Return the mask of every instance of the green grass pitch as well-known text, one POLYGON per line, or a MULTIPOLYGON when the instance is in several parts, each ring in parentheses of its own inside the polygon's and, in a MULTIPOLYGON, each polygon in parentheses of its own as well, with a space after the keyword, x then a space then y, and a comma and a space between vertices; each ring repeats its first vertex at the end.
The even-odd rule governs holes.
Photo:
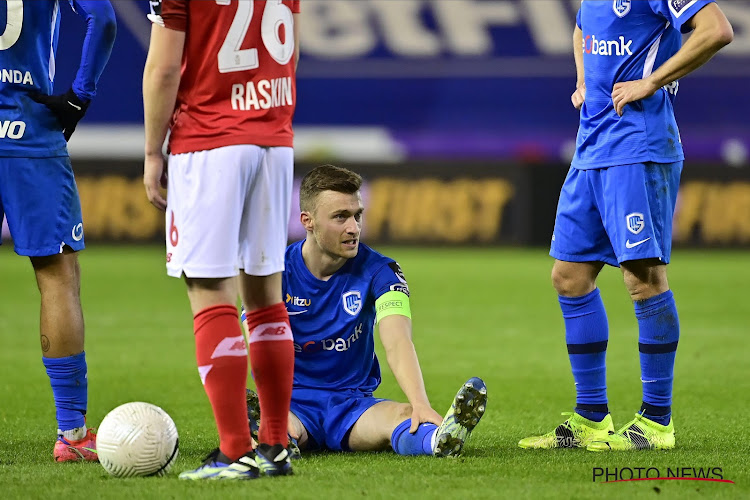
MULTIPOLYGON (((89 423, 96 427, 108 410, 128 401, 147 401, 163 407, 175 420, 180 434, 180 455, 169 477, 121 480, 110 478, 98 464, 54 464, 51 455, 56 430, 51 392, 40 358, 38 335, 38 294, 28 260, 15 256, 7 244, 0 251, 0 482, 5 498, 226 498, 244 495, 253 498, 536 498, 750 498, 749 428, 750 394, 748 351, 750 344, 750 253, 677 251, 669 274, 681 317, 682 333, 677 359, 674 410, 678 448, 670 452, 593 454, 580 450, 526 451, 515 446, 520 437, 553 428, 574 405, 574 390, 566 353, 562 321, 549 277, 552 262, 543 249, 380 249, 400 261, 411 286, 415 342, 432 404, 442 414, 461 383, 470 376, 481 376, 488 385, 488 411, 459 459, 407 458, 389 452, 370 454, 316 454, 295 462, 295 477, 236 483, 189 483, 177 480, 177 473, 195 465, 218 443, 209 405, 202 390, 194 359, 191 318, 183 283, 165 275, 163 251, 160 247, 104 247, 94 245, 81 256, 89 374, 89 423), (665 474, 667 468, 720 467, 724 478, 736 484, 693 481, 592 482, 594 468, 655 467, 665 474)), ((636 321, 618 270, 606 268, 599 280, 610 321, 608 375, 610 406, 617 426, 632 418, 640 403, 636 321)), ((386 367, 378 396, 404 400, 400 390, 386 367)))

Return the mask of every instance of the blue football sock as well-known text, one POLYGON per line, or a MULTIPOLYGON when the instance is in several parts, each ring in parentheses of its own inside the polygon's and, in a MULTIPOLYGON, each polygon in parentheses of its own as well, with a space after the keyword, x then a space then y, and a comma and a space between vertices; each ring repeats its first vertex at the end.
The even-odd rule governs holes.
POLYGON ((409 432, 411 425, 411 419, 407 419, 397 426, 392 435, 391 440, 392 448, 397 454, 404 455, 433 455, 432 443, 432 439, 437 428, 436 424, 428 423, 421 423, 414 435, 409 432))
POLYGON ((84 351, 76 355, 62 358, 42 358, 44 364, 51 383, 56 409, 56 414, 59 430, 65 431, 85 426, 85 416, 87 409, 87 368, 84 351))
POLYGON ((669 290, 661 294, 642 301, 635 301, 634 306, 639 328, 639 344, 643 398, 642 411, 646 417, 662 425, 668 425, 671 416, 672 391, 675 357, 679 336, 679 320, 672 291, 669 290))
POLYGON ((608 325, 606 313, 598 287, 586 295, 579 297, 569 297, 559 296, 559 301, 565 323, 567 347, 573 375, 576 386, 576 413, 590 420, 600 421, 609 413, 606 388, 606 366, 605 362, 608 339, 608 325))

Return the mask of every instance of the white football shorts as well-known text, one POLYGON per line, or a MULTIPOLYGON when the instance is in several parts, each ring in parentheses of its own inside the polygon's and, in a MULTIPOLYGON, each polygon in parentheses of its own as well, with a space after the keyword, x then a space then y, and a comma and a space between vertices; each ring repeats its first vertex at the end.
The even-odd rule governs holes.
POLYGON ((261 147, 253 145, 234 145, 215 149, 169 156, 166 222, 167 274, 174 277, 217 278, 237 276, 242 268, 247 275, 267 276, 284 270, 284 257, 287 241, 293 179, 293 149, 288 147, 261 147))

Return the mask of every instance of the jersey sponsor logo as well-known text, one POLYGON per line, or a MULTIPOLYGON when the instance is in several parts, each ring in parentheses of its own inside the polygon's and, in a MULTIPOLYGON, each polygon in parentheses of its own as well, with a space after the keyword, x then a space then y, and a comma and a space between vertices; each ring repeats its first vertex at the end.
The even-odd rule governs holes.
POLYGON ((249 81, 245 84, 238 83, 232 85, 230 102, 233 110, 251 111, 266 110, 273 108, 293 105, 293 85, 291 77, 282 77, 270 80, 263 79, 258 82, 249 81))
POLYGON ((344 309, 349 315, 356 316, 361 309, 362 305, 361 293, 357 290, 353 290, 342 294, 342 300, 344 309))
POLYGON ((650 237, 647 238, 636 242, 631 243, 628 238, 628 240, 626 240, 626 247, 627 249, 631 249, 640 245, 646 242, 652 238, 650 237))
POLYGON ((401 292, 407 295, 408 296, 410 296, 410 292, 407 284, 394 284, 390 286, 390 291, 394 291, 401 292))
POLYGON ((28 71, 23 71, 15 69, 3 69, 0 72, 0 82, 27 85, 33 86, 34 82, 31 73, 28 71))
POLYGON ((631 0, 613 0, 613 10, 616 15, 620 18, 622 18, 630 12, 631 8, 631 0))
POLYGON ((629 231, 633 234, 639 234, 643 230, 645 226, 645 221, 643 213, 632 213, 626 216, 626 224, 629 231))
POLYGON ((71 232, 71 234, 72 238, 76 241, 80 241, 83 237, 83 228, 82 223, 78 223, 78 224, 74 226, 71 232))
POLYGON ((332 338, 314 341, 309 341, 302 344, 294 343, 294 347, 295 353, 306 354, 314 354, 323 351, 332 351, 343 352, 348 351, 359 338, 363 330, 363 324, 359 323, 355 328, 352 334, 347 337, 332 338))
POLYGON ((13 121, 5 120, 0 122, 0 139, 5 139, 6 137, 10 139, 17 140, 23 137, 25 132, 26 126, 25 122, 21 121, 13 121))
POLYGON ((310 307, 311 303, 310 299, 293 296, 287 292, 286 296, 285 303, 295 306, 306 307, 310 307))
POLYGON ((211 356, 211 359, 215 359, 220 357, 235 356, 246 356, 247 352, 243 335, 233 337, 226 337, 217 345, 211 356))
POLYGON ((631 48, 633 41, 632 39, 626 41, 624 36, 621 36, 616 40, 597 39, 595 35, 585 35, 583 42, 583 50, 588 54, 608 56, 616 55, 617 56, 633 55, 631 48))

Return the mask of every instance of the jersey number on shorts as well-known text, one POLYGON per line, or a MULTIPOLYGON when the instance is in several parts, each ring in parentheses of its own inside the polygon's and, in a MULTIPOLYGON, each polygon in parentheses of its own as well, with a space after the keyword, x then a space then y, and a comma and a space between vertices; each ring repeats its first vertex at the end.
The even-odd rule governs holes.
POLYGON ((2 35, 0 35, 0 50, 6 50, 13 46, 19 39, 21 32, 23 20, 23 0, 6 0, 6 7, 7 11, 6 18, 6 24, 5 29, 2 35))
MULTIPOLYGON (((245 38, 253 16, 255 1, 239 1, 237 7, 237 11, 224 41, 218 53, 218 65, 220 73, 226 73, 259 68, 258 50, 256 48, 244 49, 240 48, 245 38)), ((270 55, 281 65, 287 64, 294 53, 293 20, 293 14, 290 8, 283 4, 281 0, 266 0, 261 21, 261 33, 263 44, 270 55), (282 43, 278 31, 283 24, 286 40, 282 43)), ((231 0, 216 0, 217 5, 231 5, 231 0)))

